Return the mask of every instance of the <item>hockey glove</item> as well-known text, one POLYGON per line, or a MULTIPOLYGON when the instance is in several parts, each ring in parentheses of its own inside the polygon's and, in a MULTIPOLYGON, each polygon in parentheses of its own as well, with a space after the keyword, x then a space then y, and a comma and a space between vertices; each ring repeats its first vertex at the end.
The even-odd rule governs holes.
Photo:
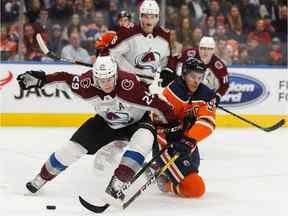
POLYGON ((183 126, 181 122, 180 121, 176 121, 171 123, 170 123, 166 126, 164 130, 166 135, 166 138, 169 143, 173 143, 179 141, 179 138, 182 137, 183 133, 183 126))
POLYGON ((40 88, 44 86, 45 83, 46 85, 46 77, 45 72, 41 71, 26 71, 26 72, 17 76, 17 80, 20 87, 21 88, 25 90, 36 87, 36 88, 40 88))
POLYGON ((181 154, 186 155, 190 154, 195 150, 196 144, 197 143, 195 139, 184 136, 179 140, 181 141, 174 143, 172 149, 173 147, 175 151, 180 153, 181 154))
POLYGON ((162 80, 162 87, 165 87, 170 83, 176 79, 176 77, 177 77, 175 72, 169 68, 164 68, 160 73, 160 77, 162 80))

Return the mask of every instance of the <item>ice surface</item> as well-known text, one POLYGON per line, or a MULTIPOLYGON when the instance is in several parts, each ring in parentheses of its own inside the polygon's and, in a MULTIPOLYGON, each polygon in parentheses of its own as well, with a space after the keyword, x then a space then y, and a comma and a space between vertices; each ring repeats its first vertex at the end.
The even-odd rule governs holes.
MULTIPOLYGON (((267 133, 254 129, 217 129, 213 135, 200 145, 201 158, 200 175, 205 179, 207 192, 201 199, 184 199, 165 194, 161 194, 154 185, 125 210, 109 209, 102 215, 141 216, 147 215, 184 216, 188 215, 201 216, 229 216, 259 215, 276 216, 288 216, 288 129, 281 129, 273 132, 267 133)), ((81 159, 78 163, 74 164, 52 182, 46 185, 42 191, 35 196, 31 196, 24 188, 25 183, 33 177, 39 170, 43 163, 52 152, 66 143, 76 128, 0 128, 0 215, 7 216, 66 216, 95 215, 82 207, 78 201, 78 194, 95 203, 101 203, 100 198, 114 168, 108 168, 104 171, 96 171, 93 165, 93 156, 88 156, 81 159), (46 205, 57 205, 57 210, 46 210, 46 205)))

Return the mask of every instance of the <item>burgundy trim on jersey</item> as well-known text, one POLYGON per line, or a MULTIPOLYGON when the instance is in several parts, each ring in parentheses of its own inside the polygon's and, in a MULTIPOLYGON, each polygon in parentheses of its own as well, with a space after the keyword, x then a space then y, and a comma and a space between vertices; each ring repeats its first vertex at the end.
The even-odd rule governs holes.
MULTIPOLYGON (((122 42, 123 41, 130 38, 131 37, 138 34, 143 34, 145 37, 149 34, 144 33, 140 25, 134 24, 134 26, 132 27, 120 27, 118 31, 117 32, 117 40, 115 44, 110 44, 112 45, 108 48, 112 48, 116 46, 122 42)), ((159 36, 163 38, 165 40, 170 44, 170 32, 161 27, 157 26, 154 28, 153 35, 154 37, 159 36)))

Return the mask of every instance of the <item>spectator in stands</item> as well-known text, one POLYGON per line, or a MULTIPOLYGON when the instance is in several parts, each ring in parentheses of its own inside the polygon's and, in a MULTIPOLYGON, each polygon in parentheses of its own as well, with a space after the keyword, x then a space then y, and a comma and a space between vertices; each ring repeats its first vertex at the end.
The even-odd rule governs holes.
POLYGON ((113 30, 115 31, 117 29, 118 23, 117 24, 118 19, 118 15, 119 11, 118 4, 117 5, 118 1, 116 0, 112 0, 109 2, 108 19, 108 24, 107 22, 109 30, 113 30))
POLYGON ((183 46, 177 39, 177 34, 175 30, 170 30, 170 37, 171 51, 171 55, 174 56, 180 56, 182 52, 183 46))
POLYGON ((227 33, 226 29, 224 25, 217 25, 216 30, 216 34, 215 32, 214 38, 217 40, 222 39, 224 39, 222 38, 227 39, 227 33))
POLYGON ((64 28, 63 34, 63 38, 67 40, 69 39, 68 34, 69 36, 72 32, 76 31, 81 34, 81 39, 85 38, 82 35, 82 26, 80 24, 80 16, 77 14, 73 14, 70 22, 67 27, 64 28))
POLYGON ((278 0, 262 0, 262 3, 259 9, 259 14, 261 18, 264 18, 266 14, 267 15, 271 17, 272 22, 279 20, 279 5, 278 0))
POLYGON ((39 13, 39 15, 35 23, 34 24, 35 31, 38 33, 41 33, 42 37, 46 40, 44 41, 48 41, 48 35, 50 31, 52 26, 48 18, 48 10, 44 8, 42 8, 39 13))
POLYGON ((7 22, 13 22, 17 20, 19 15, 20 3, 20 1, 18 0, 11 0, 9 1, 1 1, 1 23, 2 21, 7 22))
POLYGON ((72 6, 67 3, 67 0, 55 0, 55 2, 49 10, 49 18, 50 18, 52 23, 57 23, 64 27, 66 25, 67 25, 70 19, 73 14, 73 11, 72 6))
MULTIPOLYGON (((125 10, 130 12, 135 11, 136 11, 136 7, 138 2, 138 0, 118 0, 119 2, 119 7, 121 10, 125 10)), ((132 16, 133 18, 133 13, 132 16)))
POLYGON ((97 11, 95 14, 95 16, 92 22, 87 24, 83 26, 83 34, 84 40, 87 40, 94 41, 95 44, 95 41, 105 32, 109 30, 105 24, 105 21, 103 13, 101 11, 97 11))
POLYGON ((182 4, 179 9, 179 13, 178 15, 180 20, 188 19, 190 24, 191 23, 192 23, 191 17, 192 18, 190 15, 190 11, 188 5, 186 4, 182 4))
POLYGON ((198 27, 194 28, 194 29, 192 33, 192 37, 191 39, 192 43, 192 47, 194 48, 198 48, 199 44, 200 41, 203 36, 203 33, 201 28, 198 27))
POLYGON ((247 37, 248 39, 252 37, 257 39, 259 43, 263 44, 267 46, 271 43, 271 38, 269 32, 265 31, 265 28, 263 19, 258 19, 256 23, 256 30, 248 33, 247 37))
POLYGON ((185 43, 183 44, 189 43, 191 42, 192 28, 190 21, 188 18, 183 18, 185 19, 181 20, 179 32, 178 30, 178 36, 181 42, 185 43))
POLYGON ((250 37, 247 41, 246 45, 246 49, 243 49, 240 56, 240 63, 245 64, 267 64, 268 59, 267 50, 264 46, 265 45, 260 44, 257 37, 253 38, 254 37, 250 37))
POLYGON ((228 38, 234 39, 235 40, 241 43, 244 43, 245 41, 245 37, 242 31, 242 20, 239 9, 237 5, 233 5, 230 9, 230 10, 227 16, 227 22, 229 27, 229 31, 227 34, 228 38))
MULTIPOLYGON (((245 29, 242 30, 246 33, 252 31, 257 20, 259 16, 259 12, 258 7, 250 3, 249 0, 240 0, 239 8, 242 20, 242 25, 245 26, 245 29)), ((239 2, 238 0, 237 2, 239 2)))
POLYGON ((16 54, 17 48, 17 43, 9 39, 8 34, 9 30, 6 27, 2 26, 1 25, 0 43, 0 54, 1 60, 6 60, 13 59, 16 54))
POLYGON ((276 32, 276 34, 280 39, 281 41, 286 43, 287 41, 287 24, 288 14, 287 5, 282 5, 284 6, 280 6, 279 15, 279 20, 274 22, 273 24, 274 24, 276 32))
POLYGON ((170 6, 168 6, 166 12, 166 23, 165 23, 167 28, 172 29, 178 30, 179 26, 179 18, 175 8, 170 6))
POLYGON ((208 10, 206 12, 208 16, 215 16, 215 17, 219 16, 223 16, 223 12, 221 10, 221 6, 220 8, 219 1, 217 0, 211 0, 209 1, 208 10))
POLYGON ((81 13, 83 9, 83 0, 74 0, 74 2, 72 6, 73 12, 75 14, 81 14, 81 13))
POLYGON ((206 9, 207 11, 208 6, 207 1, 199 0, 190 0, 192 1, 188 1, 187 0, 189 9, 190 11, 190 15, 191 13, 194 20, 195 20, 197 24, 201 21, 205 14, 206 9))
POLYGON ((62 38, 62 32, 63 34, 62 28, 59 24, 55 24, 52 26, 52 30, 50 35, 49 33, 48 44, 48 46, 49 50, 50 50, 57 54, 57 56, 61 56, 61 52, 64 46, 67 45, 68 42, 62 38))
POLYGON ((215 35, 216 31, 216 21, 214 16, 208 16, 206 20, 206 22, 204 26, 202 27, 203 31, 203 33, 205 36, 209 36, 213 37, 215 35))
POLYGON ((27 0, 29 1, 25 1, 26 5, 26 14, 30 23, 33 23, 38 19, 40 11, 43 6, 44 5, 42 5, 40 0, 27 0))
POLYGON ((264 23, 264 27, 265 31, 267 31, 270 35, 272 38, 275 34, 275 28, 272 24, 272 20, 270 16, 271 15, 265 15, 263 19, 264 23))
MULTIPOLYGON (((221 59, 222 60, 226 59, 226 53, 225 51, 226 47, 226 43, 227 43, 226 39, 222 38, 221 38, 217 40, 216 43, 215 51, 215 55, 221 59)), ((226 63, 225 61, 224 63, 226 63)))
POLYGON ((275 37, 272 40, 271 46, 269 54, 269 59, 267 63, 270 64, 284 64, 284 57, 282 52, 281 51, 281 42, 279 38, 275 37))
POLYGON ((26 23, 24 26, 24 30, 23 35, 24 35, 23 39, 25 47, 26 52, 24 54, 24 59, 26 60, 30 60, 41 61, 43 56, 43 54, 39 47, 37 42, 35 38, 36 33, 33 25, 29 23, 26 23))
POLYGON ((239 63, 240 53, 240 43, 237 41, 233 39, 228 39, 227 42, 227 49, 229 49, 229 51, 232 51, 228 53, 229 58, 231 58, 231 63, 239 63))
POLYGON ((91 59, 87 51, 88 50, 86 50, 80 46, 80 36, 78 32, 76 31, 75 31, 71 33, 69 37, 69 44, 65 46, 62 50, 61 56, 68 59, 81 61, 87 63, 91 63, 91 59))
POLYGON ((81 20, 81 24, 85 25, 93 22, 95 14, 95 8, 93 2, 93 0, 83 0, 84 3, 82 12, 81 12, 80 16, 81 20))

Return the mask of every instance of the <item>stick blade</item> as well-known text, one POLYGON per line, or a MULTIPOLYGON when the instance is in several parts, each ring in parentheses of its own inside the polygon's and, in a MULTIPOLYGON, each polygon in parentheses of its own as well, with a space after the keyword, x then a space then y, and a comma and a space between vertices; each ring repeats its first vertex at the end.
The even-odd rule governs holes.
POLYGON ((46 55, 50 52, 49 51, 41 35, 42 34, 37 33, 36 35, 36 39, 40 48, 45 55, 46 55))
POLYGON ((79 195, 79 200, 82 206, 83 206, 87 209, 95 213, 103 213, 110 205, 106 203, 105 205, 101 206, 96 206, 91 204, 85 200, 80 196, 79 195))
POLYGON ((264 129, 266 132, 270 132, 275 130, 281 127, 285 124, 285 119, 283 119, 281 120, 272 126, 264 129))

